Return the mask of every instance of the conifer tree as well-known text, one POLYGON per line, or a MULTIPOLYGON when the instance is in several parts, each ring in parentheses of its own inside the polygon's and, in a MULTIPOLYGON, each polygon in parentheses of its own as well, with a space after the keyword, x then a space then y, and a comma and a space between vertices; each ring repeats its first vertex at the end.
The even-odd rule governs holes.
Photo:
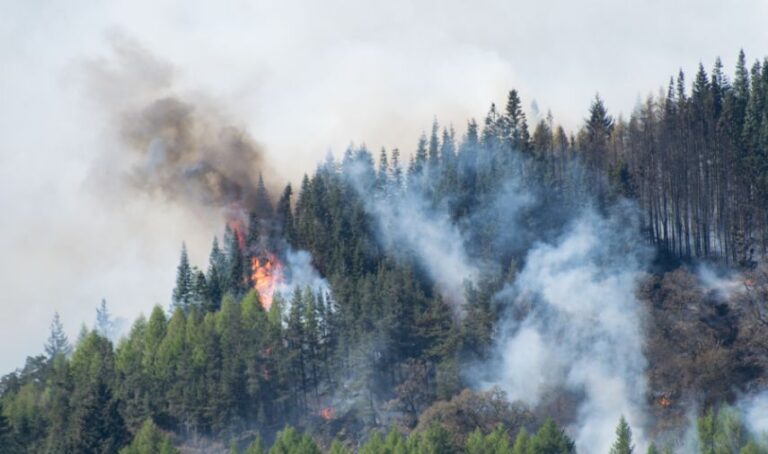
POLYGON ((295 231, 294 220, 291 205, 292 189, 290 184, 287 184, 277 204, 276 211, 277 220, 282 231, 282 235, 289 244, 294 244, 296 240, 295 235, 295 231))
POLYGON ((530 445, 532 454, 564 454, 575 453, 575 447, 574 443, 557 425, 552 418, 548 418, 533 438, 530 445))
POLYGON ((612 446, 610 453, 613 454, 632 454, 634 451, 634 447, 632 443, 632 433, 630 427, 623 416, 622 416, 616 429, 616 440, 612 446))
POLYGON ((96 328, 97 332, 103 336, 109 338, 112 332, 113 323, 106 305, 106 300, 102 298, 100 305, 97 309, 96 320, 96 328))
POLYGON ((209 263, 205 278, 208 292, 208 304, 204 309, 208 312, 212 312, 218 309, 220 306, 225 287, 224 275, 226 268, 226 257, 219 246, 218 238, 214 237, 209 258, 209 263))
POLYGON ((173 291, 172 302, 174 308, 181 308, 183 311, 188 309, 192 299, 192 292, 193 280, 192 269, 189 262, 186 246, 183 242, 180 258, 180 262, 177 268, 176 284, 173 291))
POLYGON ((178 454, 179 450, 172 446, 170 438, 162 432, 160 430, 151 418, 148 418, 143 424, 140 429, 136 434, 131 443, 120 451, 120 454, 178 454))
POLYGON ((531 439, 524 426, 519 431, 512 449, 512 454, 530 454, 531 450, 531 439))
POLYGON ((45 353, 51 362, 59 355, 67 356, 71 353, 72 348, 64 331, 64 329, 58 312, 56 312, 50 326, 50 334, 47 342, 45 346, 45 353))

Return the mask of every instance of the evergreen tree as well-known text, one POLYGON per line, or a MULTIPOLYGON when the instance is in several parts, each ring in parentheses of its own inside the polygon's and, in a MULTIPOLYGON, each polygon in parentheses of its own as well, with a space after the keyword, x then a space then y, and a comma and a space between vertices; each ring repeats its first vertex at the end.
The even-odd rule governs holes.
POLYGON ((11 454, 18 452, 18 446, 15 439, 13 429, 5 415, 3 409, 3 402, 0 398, 0 452, 11 454))
POLYGON ((266 450, 263 446, 263 441, 259 435, 248 447, 244 453, 245 454, 266 454, 266 450))
POLYGON ((616 430, 616 440, 612 446, 611 450, 611 454, 632 454, 634 451, 634 447, 632 443, 632 433, 630 427, 622 415, 616 430))
POLYGON ((84 392, 78 394, 78 398, 73 417, 72 452, 104 453, 104 454, 117 452, 129 440, 129 434, 118 408, 118 402, 113 398, 109 386, 102 380, 96 380, 92 383, 88 384, 84 392))
MULTIPOLYGON (((338 440, 334 440, 331 445, 328 451, 328 454, 352 454, 352 451, 348 449, 340 442, 338 440)), ((406 453, 401 453, 404 454, 408 454, 406 453)))
POLYGON ((532 439, 530 445, 532 454, 564 454, 575 453, 575 447, 574 443, 557 425, 552 418, 548 418, 536 434, 532 439))
POLYGON ((711 407, 705 414, 698 418, 697 422, 699 449, 702 454, 715 454, 716 415, 714 411, 711 407))
POLYGON ((294 219, 291 207, 292 188, 290 184, 287 184, 277 204, 276 211, 277 220, 282 231, 282 235, 289 244, 294 244, 296 240, 295 235, 294 219))
POLYGON ((522 427, 519 432, 515 440, 512 451, 512 454, 530 454, 531 450, 531 438, 525 428, 526 427, 522 427))
POLYGON ((245 265, 246 258, 238 240, 237 235, 233 232, 229 231, 227 235, 227 257, 226 262, 224 294, 228 293, 237 299, 241 298, 244 294, 247 287, 248 277, 245 271, 250 268, 245 265))
POLYGON ((106 300, 102 298, 100 305, 97 309, 96 320, 96 328, 97 332, 103 336, 109 338, 112 332, 113 323, 106 305, 106 300))
POLYGON ((183 242, 181 252, 180 261, 177 269, 176 284, 173 292, 172 299, 173 307, 187 310, 192 302, 192 294, 193 280, 192 269, 189 263, 186 246, 183 242))
POLYGON ((219 247, 218 238, 214 237, 209 259, 209 263, 206 275, 206 285, 208 293, 207 305, 204 309, 208 312, 212 312, 218 309, 220 306, 225 287, 224 273, 226 269, 226 257, 219 247))
POLYGON ((150 417, 143 424, 140 429, 136 434, 131 443, 120 451, 120 454, 178 454, 179 450, 173 447, 170 438, 162 432, 150 417))
POLYGON ((51 362, 59 355, 68 356, 72 350, 62 324, 58 312, 56 312, 50 326, 50 334, 47 342, 45 346, 45 353, 51 362))
POLYGON ((270 195, 265 185, 262 175, 260 173, 259 176, 255 197, 253 213, 255 213, 256 220, 260 222, 263 221, 267 221, 271 220, 274 214, 270 195))

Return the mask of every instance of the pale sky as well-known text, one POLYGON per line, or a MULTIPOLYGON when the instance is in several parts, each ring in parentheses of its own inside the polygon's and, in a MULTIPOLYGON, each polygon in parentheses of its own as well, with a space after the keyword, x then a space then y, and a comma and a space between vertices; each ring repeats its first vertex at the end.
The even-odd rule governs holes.
MULTIPOLYGON (((768 1, 748 0, 726 3, 706 0, 658 1, 402 1, 170 1, 0 0, 0 326, 0 375, 23 365, 24 357, 41 352, 54 311, 59 311, 72 340, 83 322, 92 325, 99 300, 105 296, 113 313, 130 321, 156 303, 168 306, 181 242, 186 240, 193 262, 205 266, 211 237, 221 225, 217 214, 188 210, 149 196, 115 193, 92 183, 96 165, 116 145, 109 126, 109 113, 99 106, 83 73, 85 65, 110 64, 115 37, 133 42, 173 68, 177 90, 207 97, 262 144, 279 175, 265 175, 266 179, 298 181, 303 172, 310 172, 330 149, 338 156, 350 142, 411 151, 434 117, 462 132, 468 117, 482 118, 492 101, 503 105, 507 90, 517 87, 527 107, 534 98, 543 116, 547 109, 570 130, 577 127, 598 90, 612 114, 629 113, 640 98, 657 91, 681 66, 691 78, 700 60, 708 69, 720 54, 730 75, 739 48, 744 48, 749 61, 768 55, 768 1)), ((119 96, 132 96, 125 88, 119 96)))

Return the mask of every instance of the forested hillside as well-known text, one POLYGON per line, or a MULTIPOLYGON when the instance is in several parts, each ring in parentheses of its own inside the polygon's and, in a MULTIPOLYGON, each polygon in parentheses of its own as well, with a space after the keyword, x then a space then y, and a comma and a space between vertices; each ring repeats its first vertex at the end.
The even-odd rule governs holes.
POLYGON ((512 90, 502 107, 492 106, 482 122, 470 120, 462 137, 435 122, 408 152, 351 146, 339 160, 329 157, 297 185, 271 195, 261 180, 254 198, 229 204, 222 238, 213 240, 208 264, 191 264, 184 246, 169 303, 136 320, 128 333, 116 340, 107 307, 100 306, 97 323, 68 341, 57 314, 43 352, 0 381, 0 452, 238 452, 302 453, 309 452, 422 453, 531 453, 600 452, 608 438, 614 453, 647 452, 763 453, 768 446, 752 429, 750 411, 768 386, 768 269, 763 261, 768 249, 768 58, 749 67, 742 52, 731 81, 718 60, 709 74, 702 65, 688 84, 682 70, 658 96, 650 96, 627 118, 613 117, 597 95, 580 129, 569 135, 551 116, 529 125, 519 92, 512 90), (587 372, 628 365, 625 372, 603 375, 624 386, 627 405, 599 417, 611 420, 609 432, 596 435, 593 382, 573 370, 542 386, 544 371, 578 356, 542 355, 533 363, 518 362, 530 333, 576 347, 587 372), (583 329, 597 325, 617 338, 638 334, 627 342, 600 341, 601 332, 583 329), (508 387, 533 382, 535 403, 508 387), (557 292, 555 276, 566 277, 576 291, 557 292), (727 270, 708 280, 700 270, 727 270), (574 274, 544 273, 574 269, 574 274), (570 298, 568 306, 552 303, 570 298))

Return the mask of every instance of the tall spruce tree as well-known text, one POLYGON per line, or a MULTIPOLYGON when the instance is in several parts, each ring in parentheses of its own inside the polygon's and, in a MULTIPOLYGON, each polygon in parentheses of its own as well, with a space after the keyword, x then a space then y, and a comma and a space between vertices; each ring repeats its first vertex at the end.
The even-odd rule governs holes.
POLYGON ((72 352, 72 348, 64 331, 64 329, 58 312, 56 312, 50 326, 50 332, 48 340, 45 346, 45 352, 51 363, 59 355, 67 356, 72 352))
POLYGON ((181 251, 179 264, 177 268, 176 283, 173 291, 172 300, 173 308, 179 308, 183 310, 187 310, 192 302, 192 296, 193 278, 192 269, 189 262, 186 245, 183 242, 181 251))
POLYGON ((610 454, 632 454, 634 451, 634 446, 632 442, 632 433, 629 425, 622 415, 616 429, 616 439, 610 450, 610 454))

